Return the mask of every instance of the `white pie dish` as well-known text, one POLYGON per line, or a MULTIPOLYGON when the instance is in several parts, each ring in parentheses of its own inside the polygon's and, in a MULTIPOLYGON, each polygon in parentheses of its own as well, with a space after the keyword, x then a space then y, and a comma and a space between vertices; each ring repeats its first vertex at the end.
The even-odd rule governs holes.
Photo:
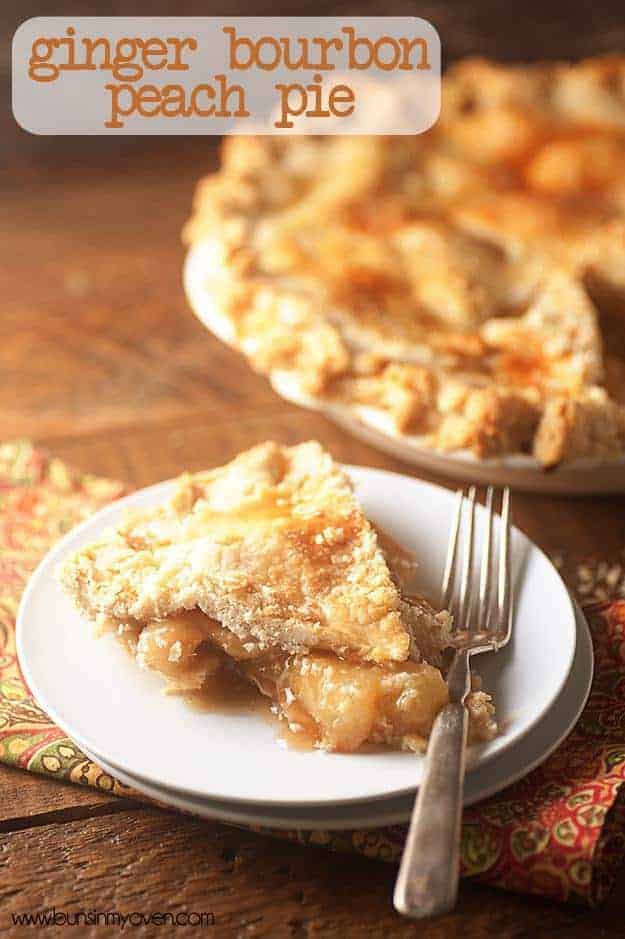
MULTIPOLYGON (((613 462, 601 462, 591 459, 580 459, 546 471, 533 456, 519 453, 481 460, 468 450, 443 452, 426 446, 421 438, 394 432, 392 428, 383 426, 381 413, 362 406, 355 414, 355 408, 333 402, 322 402, 303 392, 288 373, 272 372, 271 385, 282 398, 292 403, 321 412, 353 435, 405 462, 427 472, 482 484, 507 485, 521 490, 557 494, 603 494, 625 491, 625 455, 613 462)), ((221 274, 219 254, 211 249, 211 241, 194 244, 187 253, 183 274, 184 288, 193 312, 206 328, 224 343, 235 346, 232 324, 220 311, 217 301, 219 290, 213 291, 211 284, 218 284, 221 274)))
MULTIPOLYGON (((402 752, 335 754, 291 751, 278 746, 274 728, 259 715, 202 713, 191 710, 183 701, 162 695, 160 678, 139 670, 111 635, 97 639, 58 586, 54 574, 57 564, 70 552, 94 540, 128 508, 151 506, 164 498, 172 482, 165 482, 140 491, 103 509, 64 538, 39 565, 24 594, 17 621, 18 654, 24 676, 43 709, 78 743, 128 774, 186 794, 232 802, 292 805, 332 804, 383 798, 412 790, 419 782, 423 758, 402 752)), ((480 766, 518 744, 554 703, 570 672, 575 649, 576 631, 574 610, 566 588, 548 558, 517 529, 512 540, 517 589, 515 635, 510 647, 494 656, 483 657, 478 666, 486 687, 494 695, 503 732, 490 743, 471 749, 471 765, 480 766)), ((456 500, 450 491, 397 474, 356 467, 347 469, 357 485, 357 496, 369 517, 419 558, 418 586, 435 598, 445 555, 448 523, 456 500)), ((484 518, 480 510, 477 522, 478 537, 484 518)))
POLYGON ((446 476, 459 481, 510 487, 520 490, 555 494, 594 495, 625 491, 625 456, 611 463, 601 463, 593 459, 577 460, 551 470, 546 470, 530 455, 521 454, 492 458, 479 459, 468 450, 445 453, 426 447, 419 438, 394 433, 378 425, 379 413, 363 408, 357 416, 353 410, 335 403, 321 405, 294 386, 290 376, 276 373, 271 378, 272 387, 280 396, 294 404, 321 411, 354 436, 402 461, 429 473, 446 476))

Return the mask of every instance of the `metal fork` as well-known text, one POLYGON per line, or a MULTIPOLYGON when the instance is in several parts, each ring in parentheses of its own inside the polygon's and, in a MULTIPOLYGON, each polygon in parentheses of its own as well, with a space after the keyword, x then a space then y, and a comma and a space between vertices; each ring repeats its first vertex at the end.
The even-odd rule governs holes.
POLYGON ((452 910, 456 902, 458 887, 460 838, 468 717, 466 698, 471 689, 470 658, 482 652, 496 652, 510 640, 513 619, 510 562, 510 496, 508 487, 503 490, 498 531, 498 559, 494 558, 493 506, 495 494, 493 487, 488 488, 486 496, 486 527, 475 603, 474 545, 476 489, 471 487, 467 496, 460 490, 452 523, 442 586, 443 606, 454 614, 454 652, 447 678, 449 702, 437 716, 428 745, 423 779, 417 795, 394 893, 394 906, 401 913, 418 919, 452 910), (459 541, 464 541, 463 562, 457 564, 459 541), (468 514, 465 526, 462 518, 468 514))

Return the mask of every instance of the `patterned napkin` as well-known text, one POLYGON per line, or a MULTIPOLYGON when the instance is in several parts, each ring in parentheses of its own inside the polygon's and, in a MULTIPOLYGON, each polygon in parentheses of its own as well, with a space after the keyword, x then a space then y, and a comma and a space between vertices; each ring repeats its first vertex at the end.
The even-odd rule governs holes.
MULTIPOLYGON (((465 811, 462 842, 462 873, 509 890, 596 905, 606 896, 625 848, 625 763, 625 599, 608 599, 625 595, 621 567, 604 565, 580 568, 579 590, 591 625, 597 665, 590 700, 573 733, 543 765, 505 791, 465 811)), ((23 441, 0 445, 0 762, 125 796, 132 792, 91 761, 41 711, 22 679, 16 659, 14 625, 21 593, 32 570, 51 546, 74 525, 125 491, 122 484, 75 472, 23 441)), ((342 832, 270 832, 275 836, 390 861, 398 860, 406 833, 403 825, 380 829, 342 832)))

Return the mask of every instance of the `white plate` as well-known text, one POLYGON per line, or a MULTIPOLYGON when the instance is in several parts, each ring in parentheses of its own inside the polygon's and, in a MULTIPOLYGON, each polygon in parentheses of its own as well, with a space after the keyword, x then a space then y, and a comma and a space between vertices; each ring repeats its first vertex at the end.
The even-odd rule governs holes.
MULTIPOLYGON (((407 822, 410 817, 414 794, 373 801, 303 808, 246 806, 182 795, 171 790, 158 788, 148 781, 128 775, 93 754, 86 754, 120 781, 161 802, 203 817, 237 824, 258 825, 276 829, 336 830, 373 828, 407 822)), ((576 723, 587 701, 593 674, 593 654, 591 638, 584 616, 578 608, 577 613, 577 642, 573 665, 565 686, 549 711, 516 747, 468 775, 465 784, 465 805, 471 805, 499 791, 524 776, 547 758, 568 735, 576 723)))
MULTIPOLYGON (((586 459, 574 461, 563 467, 545 471, 532 456, 520 454, 480 460, 467 450, 445 452, 427 448, 421 438, 398 434, 380 424, 381 413, 369 408, 360 408, 357 414, 353 408, 310 398, 294 385, 293 378, 286 373, 274 372, 271 377, 271 385, 281 397, 298 405, 320 411, 339 425, 371 445, 427 472, 465 481, 506 485, 522 490, 548 493, 595 494, 625 491, 625 457, 609 463, 586 459)), ((217 243, 208 239, 193 246, 187 254, 184 269, 184 287, 193 312, 203 324, 222 341, 236 347, 233 327, 227 317, 220 313, 214 287, 223 276, 221 254, 217 243)))
MULTIPOLYGON (((25 591, 17 620, 18 655, 24 676, 42 707, 75 741, 130 774, 152 780, 156 784, 199 796, 232 801, 301 805, 381 798, 411 790, 420 780, 423 758, 402 752, 334 754, 285 750, 275 741, 275 729, 259 715, 202 713, 191 710, 183 701, 161 695, 162 683, 158 676, 141 671, 110 635, 95 640, 87 623, 78 615, 55 581, 54 570, 64 555, 94 540, 128 508, 152 505, 164 499, 172 484, 168 482, 144 489, 107 507, 65 537, 41 563, 25 591)), ((569 674, 575 647, 575 615, 568 592, 548 558, 517 529, 512 538, 516 591, 515 638, 498 656, 483 656, 477 665, 486 686, 494 695, 503 732, 493 742, 472 749, 471 760, 479 765, 517 744, 553 703, 569 674)), ((413 552, 420 561, 418 584, 427 594, 436 595, 445 556, 448 526, 455 504, 454 493, 418 480, 379 470, 350 468, 360 500, 368 516, 413 552)), ((480 506, 475 524, 479 539, 486 514, 480 506)))

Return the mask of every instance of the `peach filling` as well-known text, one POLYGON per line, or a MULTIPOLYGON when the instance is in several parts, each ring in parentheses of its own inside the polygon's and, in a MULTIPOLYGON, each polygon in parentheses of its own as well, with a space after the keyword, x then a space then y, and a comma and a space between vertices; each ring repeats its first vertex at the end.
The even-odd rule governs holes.
POLYGON ((117 631, 142 667, 155 671, 167 679, 167 693, 183 694, 197 691, 215 676, 229 675, 238 683, 242 678, 271 700, 280 717, 285 720, 292 734, 306 736, 317 746, 325 749, 352 752, 366 743, 383 744, 414 750, 422 750, 436 715, 447 700, 447 688, 439 670, 429 664, 409 661, 385 666, 344 659, 326 651, 295 654, 262 651, 253 641, 246 643, 216 621, 196 609, 144 624, 118 624, 117 631))

